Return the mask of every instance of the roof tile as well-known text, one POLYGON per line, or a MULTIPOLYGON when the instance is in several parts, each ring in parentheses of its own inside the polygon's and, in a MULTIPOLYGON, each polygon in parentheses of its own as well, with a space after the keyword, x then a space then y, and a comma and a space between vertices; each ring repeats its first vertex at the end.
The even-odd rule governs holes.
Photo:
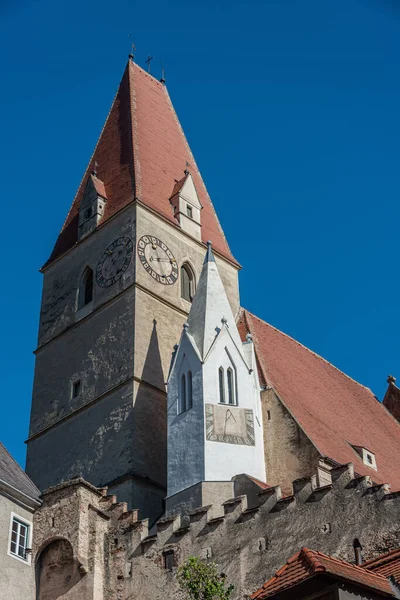
POLYGON ((92 167, 96 160, 98 177, 104 183, 108 198, 103 219, 106 221, 136 198, 178 227, 169 200, 177 185, 182 179, 188 163, 203 209, 201 213, 203 243, 211 239, 215 251, 237 264, 231 253, 199 171, 169 97, 166 87, 134 63, 129 60, 116 96, 94 152, 47 265, 77 243, 79 205, 92 167))
POLYGON ((295 553, 275 574, 272 578, 267 581, 264 585, 251 596, 252 600, 262 600, 276 595, 287 589, 291 588, 318 574, 327 574, 349 582, 355 583, 365 588, 383 593, 387 596, 394 597, 393 589, 389 581, 382 574, 369 572, 363 568, 315 551, 303 547, 300 552, 295 553))
POLYGON ((38 501, 40 497, 40 491, 7 450, 4 445, 0 442, 0 479, 10 486, 27 496, 38 501))
POLYGON ((400 472, 393 457, 400 455, 400 426, 368 388, 356 382, 324 359, 287 335, 246 311, 242 311, 239 327, 243 340, 248 330, 252 334, 260 371, 260 378, 266 383, 272 385, 283 402, 321 454, 340 464, 354 463, 355 471, 361 475, 369 475, 375 483, 390 483, 394 491, 400 489, 400 472), (351 445, 367 448, 376 455, 377 470, 368 467, 351 445))

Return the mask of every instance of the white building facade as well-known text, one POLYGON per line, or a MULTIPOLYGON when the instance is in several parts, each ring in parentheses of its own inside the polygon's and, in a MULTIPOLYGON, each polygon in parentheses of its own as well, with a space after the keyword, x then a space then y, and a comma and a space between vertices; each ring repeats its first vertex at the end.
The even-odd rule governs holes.
POLYGON ((168 381, 168 484, 167 509, 177 505, 178 495, 199 484, 215 482, 230 482, 235 475, 245 473, 265 482, 265 470, 260 390, 253 345, 250 335, 245 342, 241 341, 234 317, 209 244, 188 320, 184 326, 180 342, 175 349, 168 381))

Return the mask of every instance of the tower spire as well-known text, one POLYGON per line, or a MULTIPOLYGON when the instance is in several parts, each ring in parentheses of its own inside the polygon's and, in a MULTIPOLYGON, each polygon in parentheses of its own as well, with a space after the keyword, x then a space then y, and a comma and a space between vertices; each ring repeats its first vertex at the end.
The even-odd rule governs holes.
POLYGON ((241 348, 241 342, 233 314, 226 293, 224 286, 219 274, 212 248, 211 242, 207 242, 207 249, 197 288, 188 318, 188 332, 193 336, 201 356, 205 358, 219 331, 222 325, 228 327, 230 333, 237 347, 241 348))

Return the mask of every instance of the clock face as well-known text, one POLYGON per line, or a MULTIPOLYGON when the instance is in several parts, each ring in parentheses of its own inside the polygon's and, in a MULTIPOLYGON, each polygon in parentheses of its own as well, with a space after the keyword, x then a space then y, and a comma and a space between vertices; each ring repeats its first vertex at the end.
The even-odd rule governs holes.
POLYGON ((102 287, 107 287, 113 284, 122 277, 123 274, 127 269, 130 263, 133 251, 133 243, 131 239, 127 237, 122 237, 115 240, 106 250, 100 259, 96 271, 96 282, 102 287))
POLYGON ((138 242, 138 252, 139 258, 143 266, 150 275, 158 282, 165 285, 172 285, 177 281, 178 275, 178 269, 176 261, 172 253, 164 243, 156 237, 145 235, 138 242))

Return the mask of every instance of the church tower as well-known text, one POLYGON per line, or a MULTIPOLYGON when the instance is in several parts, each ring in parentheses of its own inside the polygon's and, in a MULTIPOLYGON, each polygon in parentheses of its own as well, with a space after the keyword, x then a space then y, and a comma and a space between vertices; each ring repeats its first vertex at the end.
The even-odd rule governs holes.
POLYGON ((97 486, 109 486, 110 491, 152 519, 161 514, 167 486, 167 398, 165 385, 171 358, 171 349, 179 337, 192 305, 208 239, 212 240, 215 258, 234 319, 239 309, 238 264, 232 256, 211 202, 164 85, 129 60, 99 140, 51 255, 42 270, 44 277, 27 458, 27 473, 41 490, 79 475, 97 486))
POLYGON ((168 485, 167 510, 172 512, 178 508, 188 510, 211 503, 206 499, 219 497, 225 499, 234 496, 230 491, 233 476, 243 473, 264 481, 265 471, 260 389, 253 343, 250 333, 242 343, 235 321, 209 242, 197 289, 189 315, 188 322, 184 324, 180 342, 174 352, 168 382, 168 485))

